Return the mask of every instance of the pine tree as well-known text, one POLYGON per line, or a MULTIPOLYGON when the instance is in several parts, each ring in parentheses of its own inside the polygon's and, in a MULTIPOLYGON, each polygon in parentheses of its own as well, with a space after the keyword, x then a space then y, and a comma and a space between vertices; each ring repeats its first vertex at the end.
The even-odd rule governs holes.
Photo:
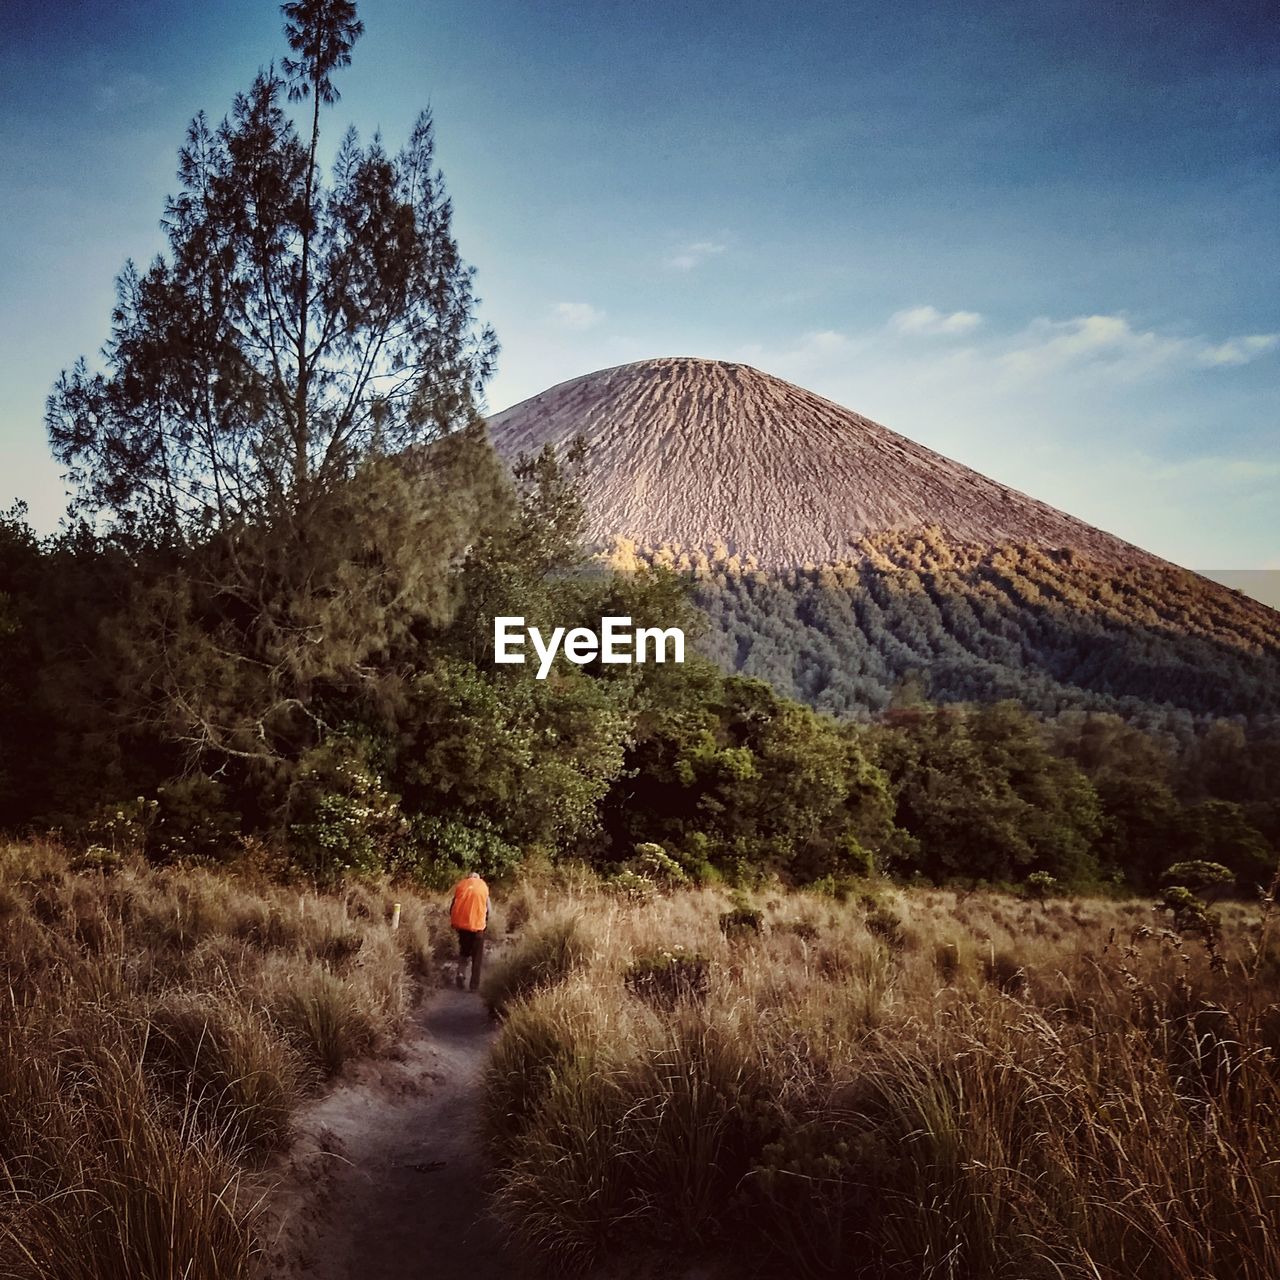
POLYGON ((121 275, 103 372, 90 373, 84 360, 62 375, 49 399, 47 421, 54 454, 68 468, 82 514, 135 552, 138 572, 132 603, 108 623, 97 655, 124 740, 179 749, 182 770, 236 768, 280 778, 346 720, 386 707, 408 680, 420 631, 447 623, 457 598, 456 574, 468 548, 511 508, 511 487, 483 435, 482 390, 498 349, 493 333, 476 322, 472 272, 457 252, 442 176, 434 166, 432 120, 424 113, 399 154, 346 132, 326 181, 317 162, 323 111, 339 99, 333 79, 363 31, 351 0, 298 0, 283 7, 291 58, 261 72, 217 127, 197 115, 180 150, 178 193, 166 202, 168 250, 143 271, 129 263, 121 275), (304 134, 289 114, 288 102, 308 105, 304 134))
POLYGON ((473 423, 497 351, 493 333, 474 322, 473 271, 462 262, 451 232, 451 206, 435 163, 431 116, 420 116, 404 149, 391 156, 377 135, 365 146, 350 129, 339 145, 328 184, 317 167, 322 107, 338 100, 332 73, 347 64, 362 29, 351 0, 303 0, 283 6, 293 58, 283 60, 287 81, 270 68, 261 72, 219 126, 197 115, 180 152, 178 193, 167 201, 163 224, 170 248, 144 271, 129 262, 119 278, 104 372, 91 373, 83 359, 60 377, 48 402, 47 423, 54 454, 67 468, 82 510, 153 540, 190 545, 213 531, 283 519, 304 527, 329 493, 371 455, 397 453, 473 423), (309 130, 303 137, 286 109, 286 99, 311 102, 309 130))

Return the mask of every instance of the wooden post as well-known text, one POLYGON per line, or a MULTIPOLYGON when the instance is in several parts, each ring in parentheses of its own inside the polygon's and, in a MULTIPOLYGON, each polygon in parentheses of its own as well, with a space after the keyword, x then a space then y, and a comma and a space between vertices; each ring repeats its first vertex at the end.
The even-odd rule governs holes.
POLYGON ((401 902, 395 902, 392 906, 392 911, 390 924, 393 931, 399 928, 401 916, 401 902))

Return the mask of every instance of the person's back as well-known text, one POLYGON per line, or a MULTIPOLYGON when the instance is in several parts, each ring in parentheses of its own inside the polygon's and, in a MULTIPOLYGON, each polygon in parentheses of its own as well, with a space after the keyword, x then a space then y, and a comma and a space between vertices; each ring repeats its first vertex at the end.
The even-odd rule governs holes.
POLYGON ((484 950, 484 933, 489 917, 489 888, 476 872, 471 872, 455 885, 450 911, 450 921, 458 936, 459 946, 459 966, 456 983, 461 988, 464 982, 463 971, 466 964, 470 960, 470 989, 478 990, 484 950))

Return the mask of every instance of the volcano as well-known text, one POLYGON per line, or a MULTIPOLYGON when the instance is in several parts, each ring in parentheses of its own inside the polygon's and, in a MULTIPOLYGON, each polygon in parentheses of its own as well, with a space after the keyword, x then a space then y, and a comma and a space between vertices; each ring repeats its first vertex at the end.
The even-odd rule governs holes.
POLYGON ((641 544, 726 552, 770 569, 849 562, 861 558, 861 540, 873 534, 934 528, 949 542, 987 546, 1015 544, 1046 549, 1071 548, 1111 562, 1151 561, 1154 556, 939 454, 845 407, 744 364, 682 357, 646 360, 599 371, 557 385, 490 418, 491 440, 507 460, 583 436, 588 451, 584 488, 589 540, 602 544, 618 536, 641 544))
POLYGON ((587 449, 583 485, 587 541, 608 552, 615 568, 650 562, 684 573, 707 622, 700 649, 729 670, 767 680, 784 693, 837 715, 860 718, 884 710, 905 684, 922 684, 934 701, 980 702, 1014 698, 1050 717, 1069 711, 1107 711, 1160 730, 1182 732, 1221 715, 1269 722, 1280 715, 1280 614, 940 455, 838 404, 741 363, 670 357, 623 365, 564 382, 491 418, 492 443, 507 461, 582 438, 587 449))

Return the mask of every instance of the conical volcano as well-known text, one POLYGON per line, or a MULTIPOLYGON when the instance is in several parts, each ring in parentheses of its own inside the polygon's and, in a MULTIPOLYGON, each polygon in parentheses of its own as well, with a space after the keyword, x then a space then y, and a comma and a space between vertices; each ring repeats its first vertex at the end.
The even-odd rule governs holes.
POLYGON ((600 543, 622 536, 648 546, 718 549, 776 568, 859 560, 859 540, 868 535, 937 527, 948 542, 986 546, 1015 544, 1044 549, 1068 547, 1112 563, 1154 559, 1129 544, 944 457, 845 407, 744 364, 679 357, 646 360, 599 371, 559 384, 492 417, 489 430, 496 449, 508 459, 583 436, 588 450, 584 491, 590 539, 600 543))

